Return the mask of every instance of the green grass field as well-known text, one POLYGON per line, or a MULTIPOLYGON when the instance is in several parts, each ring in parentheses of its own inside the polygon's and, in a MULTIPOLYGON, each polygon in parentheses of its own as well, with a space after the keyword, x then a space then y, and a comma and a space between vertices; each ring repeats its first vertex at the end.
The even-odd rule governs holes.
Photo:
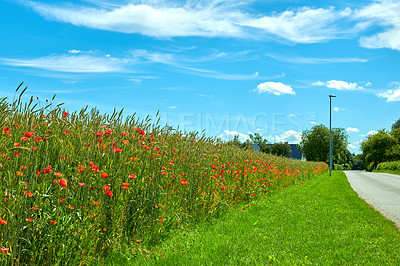
POLYGON ((343 172, 334 170, 332 177, 327 174, 320 175, 316 178, 282 191, 273 192, 269 197, 262 197, 249 206, 242 206, 208 223, 204 223, 193 229, 179 233, 156 248, 129 260, 121 254, 108 262, 116 264, 149 265, 272 265, 276 264, 291 265, 398 265, 400 261, 400 232, 393 222, 387 220, 361 200, 351 188, 343 172))
POLYGON ((372 172, 382 173, 386 173, 400 175, 400 171, 394 170, 375 170, 372 172))

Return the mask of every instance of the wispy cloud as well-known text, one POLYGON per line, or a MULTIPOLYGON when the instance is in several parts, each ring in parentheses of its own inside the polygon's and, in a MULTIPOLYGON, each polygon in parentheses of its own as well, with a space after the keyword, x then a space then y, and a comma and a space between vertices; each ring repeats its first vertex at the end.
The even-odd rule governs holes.
POLYGON ((362 20, 364 27, 372 26, 376 28, 376 26, 381 26, 381 30, 370 36, 364 36, 360 38, 360 46, 367 48, 388 48, 398 50, 400 50, 400 22, 399 18, 400 10, 400 2, 397 0, 377 0, 370 4, 360 9, 355 12, 355 18, 362 20))
POLYGON ((286 85, 280 82, 265 82, 260 84, 259 84, 255 90, 253 91, 255 91, 261 94, 261 93, 265 93, 277 95, 278 96, 284 94, 288 94, 295 95, 295 91, 288 85, 286 85))
POLYGON ((290 63, 307 64, 314 64, 335 63, 357 63, 357 62, 361 63, 368 62, 368 60, 367 59, 357 58, 314 58, 310 57, 292 56, 286 56, 270 54, 265 55, 276 60, 290 63))
POLYGON ((329 80, 331 81, 323 82, 320 81, 312 83, 313 86, 326 86, 326 87, 334 89, 343 91, 346 90, 360 90, 365 89, 356 83, 349 82, 336 80, 329 80))
MULTIPOLYGON (((168 65, 179 69, 189 74, 204 77, 216 79, 227 80, 240 80, 263 79, 267 78, 272 79, 283 77, 284 76, 283 72, 282 74, 270 77, 261 77, 258 72, 251 74, 241 74, 223 73, 216 71, 197 67, 189 66, 192 64, 203 62, 203 57, 197 58, 187 58, 184 56, 173 53, 167 53, 157 52, 146 50, 134 50, 131 54, 135 61, 145 63, 156 63, 168 65)), ((211 60, 215 59, 217 57, 213 57, 211 60)))
POLYGON ((340 38, 345 32, 333 25, 339 20, 350 16, 351 12, 349 8, 339 11, 334 10, 334 8, 325 9, 321 8, 315 9, 304 7, 296 11, 286 11, 282 13, 271 16, 265 16, 247 20, 243 25, 259 29, 289 41, 300 43, 314 43, 336 38, 340 38))
POLYGON ((54 55, 31 59, 0 58, 0 64, 18 67, 24 67, 48 70, 57 72, 74 73, 96 73, 119 72, 124 72, 124 66, 128 61, 124 59, 113 58, 105 56, 98 56, 74 53, 75 54, 59 55, 54 55))
POLYGON ((304 7, 296 10, 290 10, 268 16, 257 13, 244 12, 241 8, 247 1, 212 0, 206 1, 192 0, 194 1, 141 1, 136 4, 130 3, 115 5, 104 5, 100 2, 91 6, 63 5, 51 5, 34 1, 27 2, 32 9, 47 19, 75 25, 104 30, 128 33, 136 33, 156 37, 167 38, 184 36, 258 38, 269 36, 296 43, 313 43, 342 37, 349 31, 338 27, 335 22, 350 16, 351 12, 349 8, 342 10, 304 7))

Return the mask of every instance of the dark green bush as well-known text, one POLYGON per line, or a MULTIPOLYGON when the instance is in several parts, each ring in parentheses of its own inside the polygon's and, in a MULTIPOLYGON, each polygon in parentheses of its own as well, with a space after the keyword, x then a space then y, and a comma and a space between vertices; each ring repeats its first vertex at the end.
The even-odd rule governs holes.
POLYGON ((393 162, 386 162, 378 164, 376 170, 387 170, 400 171, 400 161, 395 161, 393 162))

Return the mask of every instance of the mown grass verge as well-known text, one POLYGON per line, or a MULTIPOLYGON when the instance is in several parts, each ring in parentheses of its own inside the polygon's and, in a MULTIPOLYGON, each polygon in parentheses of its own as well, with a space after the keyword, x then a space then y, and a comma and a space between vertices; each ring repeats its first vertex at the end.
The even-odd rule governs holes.
POLYGON ((382 173, 386 173, 400 175, 400 171, 390 170, 375 170, 372 172, 382 173))
POLYGON ((149 253, 144 253, 130 260, 115 256, 111 262, 115 264, 152 265, 221 265, 231 264, 236 265, 250 264, 255 265, 279 264, 290 265, 318 264, 329 265, 380 265, 384 264, 395 265, 400 261, 400 232, 393 222, 389 221, 362 201, 351 188, 343 172, 339 171, 334 171, 331 178, 327 173, 285 190, 273 192, 270 197, 263 197, 255 201, 254 205, 248 207, 244 206, 228 213, 210 223, 204 223, 194 229, 179 233, 149 253))

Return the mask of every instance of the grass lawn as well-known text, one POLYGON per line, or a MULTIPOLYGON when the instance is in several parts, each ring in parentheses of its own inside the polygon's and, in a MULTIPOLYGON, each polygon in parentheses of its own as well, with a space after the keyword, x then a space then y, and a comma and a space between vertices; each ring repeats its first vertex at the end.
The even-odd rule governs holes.
POLYGON ((372 172, 382 173, 386 173, 400 175, 400 171, 392 170, 375 170, 372 172))
POLYGON ((148 253, 128 259, 122 253, 111 258, 109 262, 115 264, 150 265, 218 265, 235 264, 267 265, 274 264, 297 265, 311 264, 338 265, 348 264, 355 265, 380 265, 384 264, 397 265, 400 261, 400 232, 393 222, 386 219, 360 199, 355 192, 351 189, 343 172, 334 170, 331 177, 326 173, 304 183, 281 191, 274 192, 268 197, 260 198, 248 206, 242 206, 225 214, 221 217, 210 222, 201 224, 194 229, 184 232, 179 232, 148 253))

